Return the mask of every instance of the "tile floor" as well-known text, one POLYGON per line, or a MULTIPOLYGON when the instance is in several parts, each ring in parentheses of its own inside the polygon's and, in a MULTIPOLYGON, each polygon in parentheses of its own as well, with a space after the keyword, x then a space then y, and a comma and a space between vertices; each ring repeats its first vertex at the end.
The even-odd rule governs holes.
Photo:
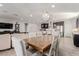
MULTIPOLYGON (((60 41, 59 48, 59 56, 79 56, 79 47, 75 47, 73 43, 73 39, 71 38, 64 38, 63 40, 63 37, 60 41)), ((15 49, 9 49, 11 50, 4 51, 0 51, 0 56, 16 56, 16 54, 14 50, 15 49)), ((29 49, 27 52, 28 56, 29 56, 33 55, 31 54, 37 51, 33 49, 29 49), (29 53, 29 51, 30 51, 30 52, 29 53)), ((40 54, 40 56, 41 56, 41 55, 40 54)))

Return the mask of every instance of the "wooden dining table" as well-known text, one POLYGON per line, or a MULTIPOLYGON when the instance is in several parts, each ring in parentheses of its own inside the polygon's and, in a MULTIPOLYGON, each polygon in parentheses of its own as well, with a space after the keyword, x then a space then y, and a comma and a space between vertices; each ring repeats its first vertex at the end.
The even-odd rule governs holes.
POLYGON ((52 40, 52 36, 37 36, 39 37, 34 37, 30 38, 27 40, 27 44, 37 50, 42 53, 46 50, 48 49, 46 48, 49 48, 53 39, 52 40))

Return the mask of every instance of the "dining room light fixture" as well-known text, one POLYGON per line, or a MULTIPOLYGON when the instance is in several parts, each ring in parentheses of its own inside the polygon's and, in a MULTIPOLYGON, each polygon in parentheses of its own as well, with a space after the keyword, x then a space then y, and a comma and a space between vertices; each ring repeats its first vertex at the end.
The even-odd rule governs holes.
POLYGON ((45 12, 42 14, 43 20, 48 20, 50 16, 49 16, 48 12, 45 12))

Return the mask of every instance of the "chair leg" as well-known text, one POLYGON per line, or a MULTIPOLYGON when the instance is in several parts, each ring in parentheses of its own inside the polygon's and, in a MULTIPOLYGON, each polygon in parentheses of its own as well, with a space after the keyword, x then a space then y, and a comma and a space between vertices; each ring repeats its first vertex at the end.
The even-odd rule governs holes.
POLYGON ((53 53, 53 56, 57 55, 56 54, 55 50, 53 53))
POLYGON ((28 47, 30 46, 26 46, 26 49, 30 48, 28 47))
POLYGON ((55 52, 55 56, 58 56, 59 54, 59 52, 58 47, 55 52))

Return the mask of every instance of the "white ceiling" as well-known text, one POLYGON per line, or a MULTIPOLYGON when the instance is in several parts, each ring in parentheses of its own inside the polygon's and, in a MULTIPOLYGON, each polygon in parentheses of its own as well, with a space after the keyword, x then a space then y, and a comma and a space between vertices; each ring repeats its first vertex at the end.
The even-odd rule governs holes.
POLYGON ((70 18, 78 16, 79 12, 79 4, 78 3, 3 3, 3 7, 0 7, 0 18, 9 19, 14 21, 15 20, 25 20, 29 22, 33 21, 31 20, 38 22, 40 21, 41 22, 40 20, 42 19, 42 13, 43 15, 44 11, 47 11, 50 16, 50 19, 57 20, 61 20, 70 18), (53 4, 57 7, 53 8, 51 7, 52 4, 53 4), (30 17, 30 14, 34 15, 32 16, 34 17, 30 17))

